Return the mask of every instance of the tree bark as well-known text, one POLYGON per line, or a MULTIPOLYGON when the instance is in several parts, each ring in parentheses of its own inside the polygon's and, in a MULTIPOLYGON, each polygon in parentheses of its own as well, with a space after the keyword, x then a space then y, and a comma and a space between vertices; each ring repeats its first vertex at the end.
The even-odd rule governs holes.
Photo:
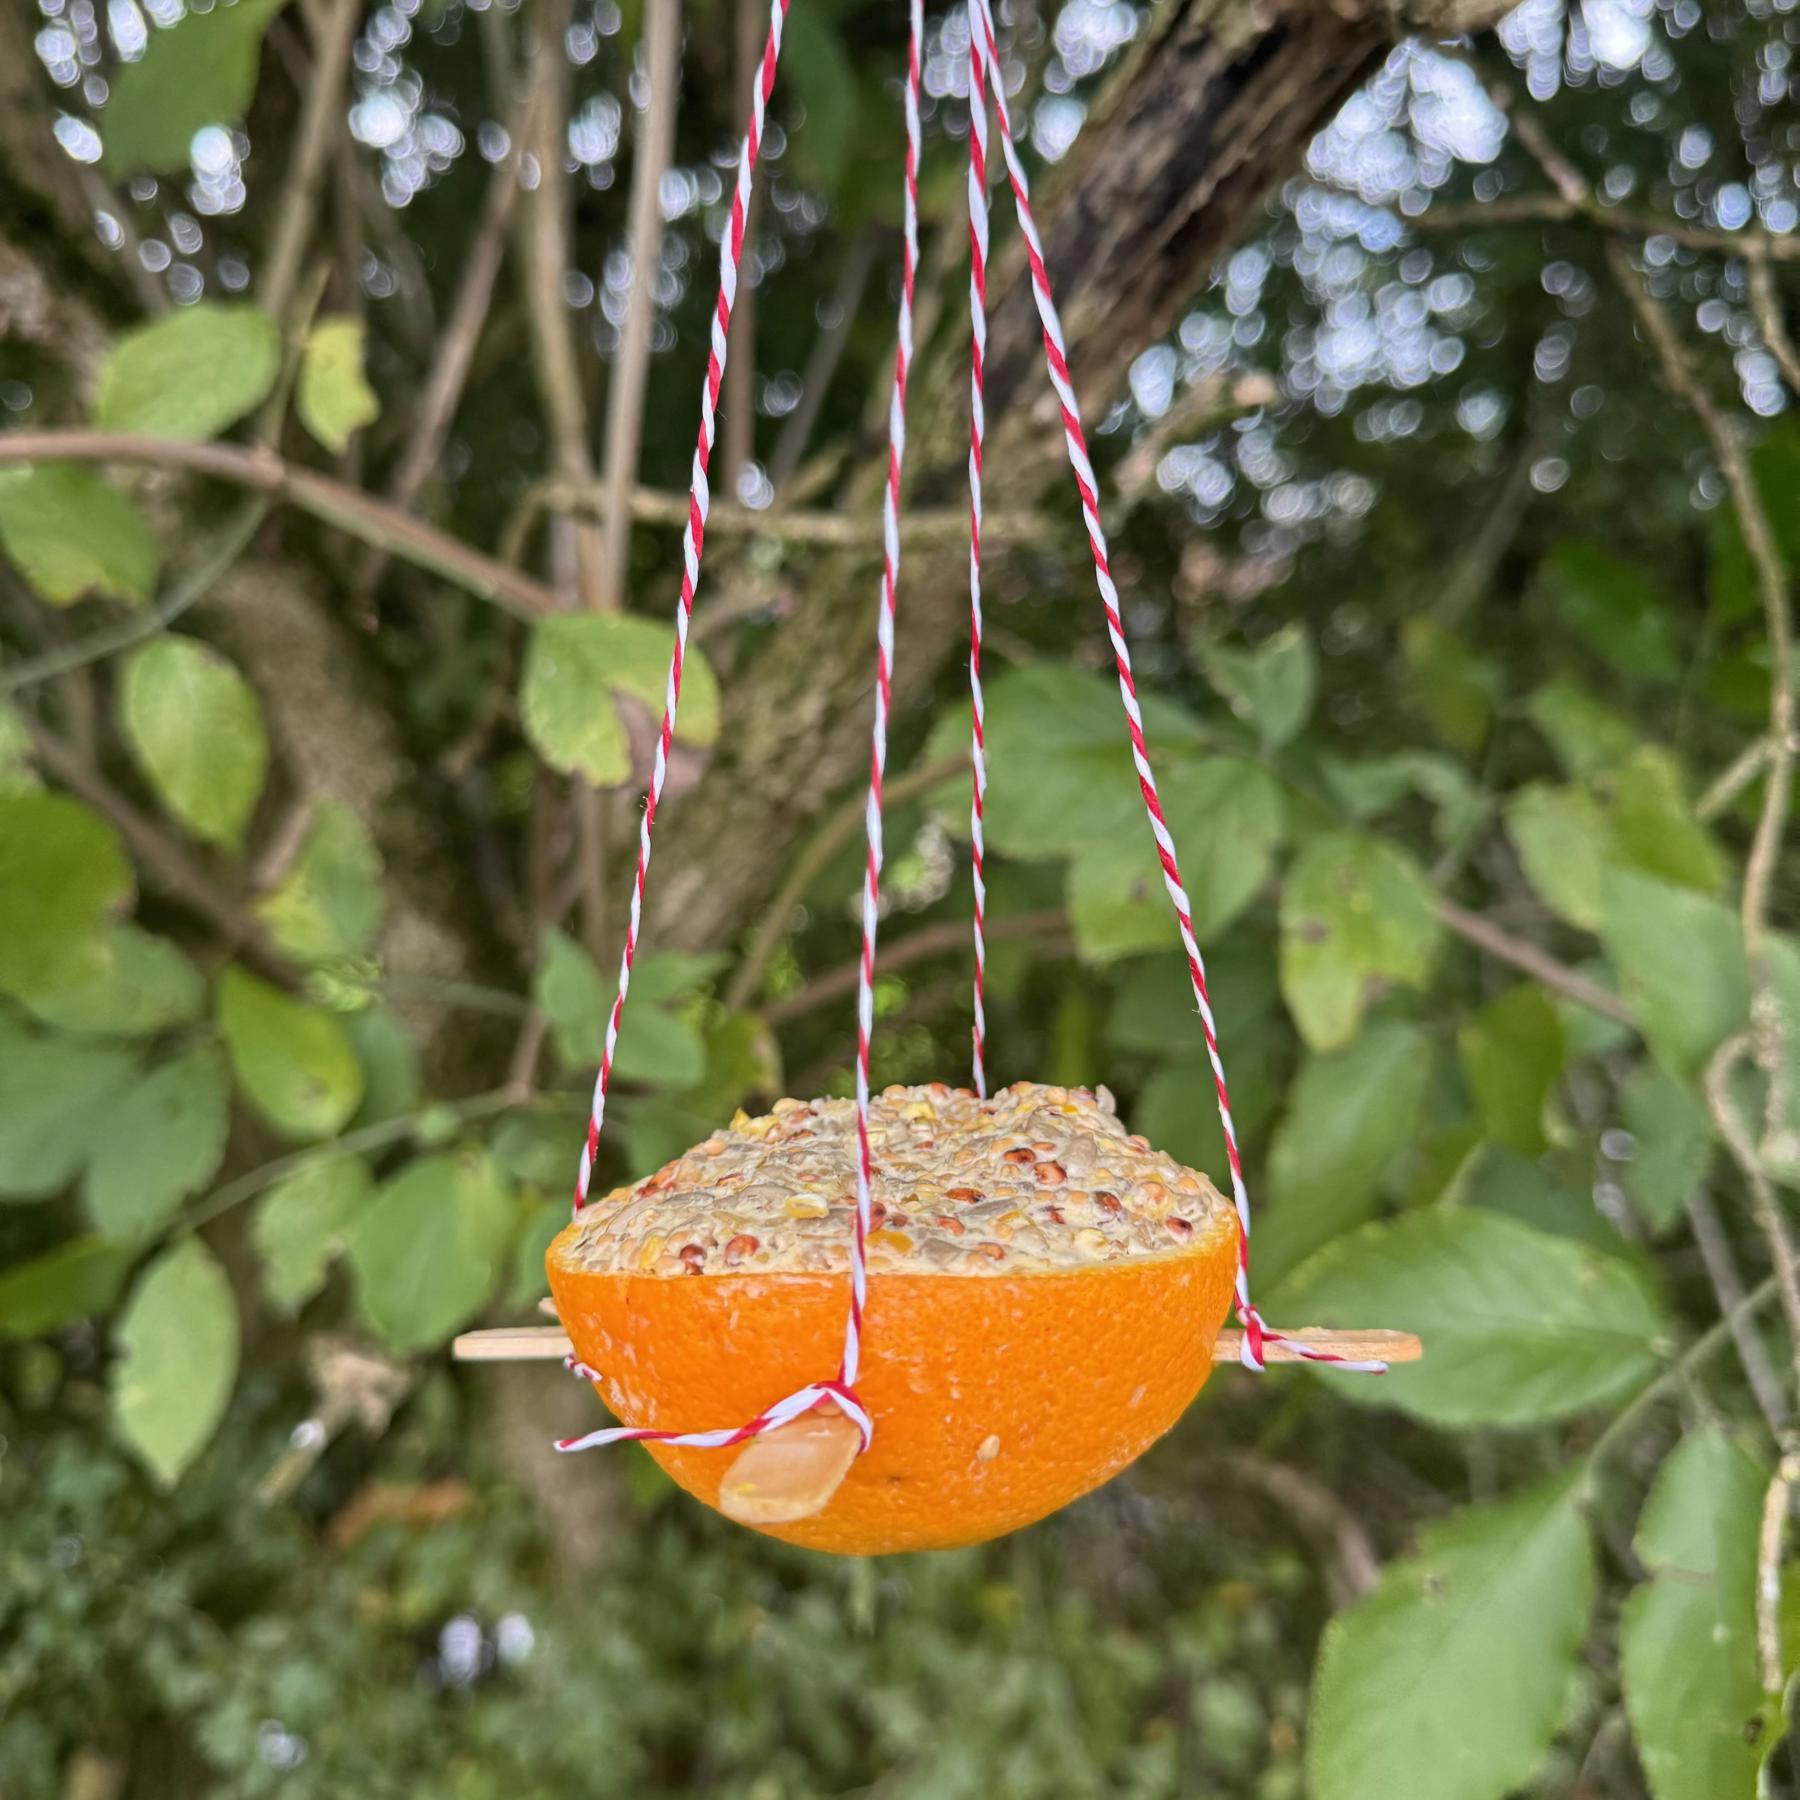
MULTIPOLYGON (((1040 190, 1039 219, 1080 396, 1091 421, 1118 393, 1134 357, 1174 326, 1218 256, 1250 227, 1267 193, 1296 166, 1308 142, 1392 43, 1395 29, 1484 29, 1504 8, 1492 0, 1424 0, 1408 17, 1392 6, 1301 0, 1175 0, 1151 14, 1148 29, 1095 107, 1068 160, 1040 190)), ((795 611, 730 685, 719 752, 700 785, 670 810, 652 905, 657 941, 691 947, 730 943, 778 878, 793 846, 867 761, 878 536, 872 509, 868 556, 814 562, 795 611)), ((1042 372, 1039 328, 1007 199, 996 193, 996 238, 1008 245, 989 270, 993 306, 987 374, 987 500, 991 508, 1028 504, 1064 474, 1059 418, 1042 372)), ((965 550, 912 555, 903 567, 894 699, 896 718, 919 706, 965 642, 965 550)), ((943 502, 961 487, 966 458, 966 332, 949 329, 914 385, 910 488, 919 503, 943 502)))

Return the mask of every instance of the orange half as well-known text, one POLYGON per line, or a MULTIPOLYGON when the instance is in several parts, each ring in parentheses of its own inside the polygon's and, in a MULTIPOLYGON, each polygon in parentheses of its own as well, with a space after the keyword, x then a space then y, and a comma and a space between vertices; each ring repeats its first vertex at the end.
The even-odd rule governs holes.
MULTIPOLYGON (((1221 1210, 1177 1250, 1077 1268, 1002 1274, 874 1273, 870 1280, 858 1391, 874 1420, 874 1439, 821 1512, 797 1523, 753 1527, 799 1546, 856 1555, 971 1545, 1028 1525, 1105 1483, 1170 1429, 1207 1380, 1215 1341, 1230 1304, 1238 1249, 1236 1216, 1221 1210)), ((592 1270, 569 1257, 581 1227, 572 1224, 550 1247, 546 1266, 557 1311, 580 1359, 603 1373, 596 1389, 623 1423, 685 1432, 735 1426, 839 1367, 848 1299, 848 1275, 790 1272, 653 1275, 592 1270)), ((735 1451, 646 1445, 679 1486, 712 1507, 735 1451)))

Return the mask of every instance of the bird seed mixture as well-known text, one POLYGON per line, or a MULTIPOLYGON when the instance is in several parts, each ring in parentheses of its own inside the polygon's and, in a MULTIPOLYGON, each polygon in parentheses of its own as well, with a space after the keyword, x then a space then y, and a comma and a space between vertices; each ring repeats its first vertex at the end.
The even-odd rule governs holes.
MULTIPOLYGON (((1124 1129, 1109 1093, 1018 1083, 985 1100, 942 1084, 889 1088, 871 1102, 873 1227, 868 1249, 870 1271, 963 1274, 1054 1271, 1176 1252, 1213 1233, 1236 1229, 1231 1205, 1208 1180, 1124 1129)), ((596 1272, 664 1275, 847 1270, 856 1172, 855 1108, 851 1100, 782 1101, 760 1118, 738 1113, 732 1123, 649 1177, 589 1204, 566 1261, 596 1272)))

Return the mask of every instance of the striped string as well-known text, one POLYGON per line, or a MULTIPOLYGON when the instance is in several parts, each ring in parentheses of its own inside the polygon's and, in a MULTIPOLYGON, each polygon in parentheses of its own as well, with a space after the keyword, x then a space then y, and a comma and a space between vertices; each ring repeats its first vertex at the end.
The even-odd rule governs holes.
POLYGON ((1028 181, 1016 147, 988 0, 967 0, 970 34, 972 119, 980 119, 985 133, 986 88, 991 85, 1005 163, 1029 266, 1050 380, 1061 408, 1066 449, 1075 479, 1117 672, 1132 754, 1166 888, 1176 916, 1214 1080, 1217 1108, 1225 1141, 1234 1200, 1241 1228, 1235 1294, 1243 1334, 1239 1360, 1254 1371, 1264 1368, 1263 1344, 1270 1341, 1307 1360, 1334 1363, 1347 1370, 1384 1372, 1385 1363, 1348 1360, 1271 1331, 1252 1302, 1249 1281, 1249 1203, 1202 956, 1192 927, 1191 906, 1180 876, 1175 843, 1163 809, 1150 759, 1104 531, 1100 520, 1096 478, 1089 458, 1079 406, 1069 371, 1065 341, 1031 207, 1028 181))
MULTIPOLYGON (((856 1424, 865 1451, 873 1437, 873 1421, 855 1394, 867 1293, 866 1245, 871 1225, 872 1158, 869 1131, 869 1062, 880 877, 883 857, 882 810, 900 552, 898 520, 905 445, 905 399, 913 352, 913 301, 918 252, 917 210, 923 22, 921 0, 909 0, 910 37, 905 94, 904 254, 894 383, 889 415, 889 466, 883 509, 883 568, 877 624, 877 674, 868 802, 861 961, 859 966, 857 1080, 858 1170, 851 1253, 851 1285, 842 1358, 836 1378, 804 1386, 739 1427, 683 1433, 643 1427, 610 1427, 555 1443, 559 1451, 578 1451, 623 1441, 648 1441, 703 1448, 726 1448, 768 1432, 821 1405, 834 1405, 856 1424)), ((697 582, 708 500, 706 475, 753 172, 780 50, 781 30, 789 0, 773 0, 769 35, 740 161, 730 225, 721 246, 721 278, 694 470, 680 607, 663 724, 643 828, 625 951, 577 1185, 575 1211, 584 1206, 599 1138, 618 1028, 636 946, 652 825, 672 737, 688 621, 697 582)), ((595 1373, 584 1365, 577 1371, 592 1380, 595 1373)))
MULTIPOLYGON (((699 578, 710 499, 708 468, 716 432, 716 410, 728 357, 729 327, 736 296, 754 173, 762 143, 768 102, 774 86, 789 0, 772 0, 768 36, 753 92, 751 116, 741 147, 728 227, 721 239, 719 288, 712 326, 697 445, 692 466, 689 509, 683 540, 683 571, 675 623, 675 641, 666 679, 665 704, 641 826, 632 895, 615 1000, 610 1012, 573 1199, 573 1212, 578 1215, 586 1203, 603 1124, 621 1021, 636 957, 655 820, 664 789, 680 697, 688 633, 699 578)), ((649 271, 638 270, 638 279, 649 279, 649 271)))
POLYGON ((986 907, 984 818, 987 783, 984 695, 981 672, 983 625, 981 586, 982 464, 985 435, 986 273, 989 237, 987 151, 988 117, 985 97, 972 83, 968 199, 971 258, 970 293, 971 334, 969 487, 970 491, 970 557, 971 839, 972 851, 974 975, 972 1001, 972 1075, 977 1096, 987 1098, 985 991, 986 953, 985 911, 986 907))

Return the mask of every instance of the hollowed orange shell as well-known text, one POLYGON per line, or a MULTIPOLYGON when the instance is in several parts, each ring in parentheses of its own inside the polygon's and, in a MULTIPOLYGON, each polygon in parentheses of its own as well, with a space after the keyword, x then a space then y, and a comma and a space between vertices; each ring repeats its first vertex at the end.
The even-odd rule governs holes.
MULTIPOLYGON (((1103 1484, 1171 1427, 1203 1386, 1231 1297, 1238 1243, 1236 1220, 1226 1212, 1178 1251, 1075 1269, 1019 1274, 876 1274, 870 1281, 859 1392, 875 1421, 874 1441, 821 1512, 798 1523, 759 1527, 772 1536, 810 1548, 860 1555, 971 1545, 1030 1524, 1103 1484)), ((550 1247, 547 1263, 554 1304, 580 1358, 604 1375, 597 1389, 623 1423, 684 1431, 734 1426, 839 1366, 847 1305, 847 1275, 765 1272, 662 1276, 592 1271, 564 1259, 578 1231, 571 1225, 550 1247)), ((650 1453, 681 1487, 712 1506, 734 1451, 649 1445, 650 1453)))

